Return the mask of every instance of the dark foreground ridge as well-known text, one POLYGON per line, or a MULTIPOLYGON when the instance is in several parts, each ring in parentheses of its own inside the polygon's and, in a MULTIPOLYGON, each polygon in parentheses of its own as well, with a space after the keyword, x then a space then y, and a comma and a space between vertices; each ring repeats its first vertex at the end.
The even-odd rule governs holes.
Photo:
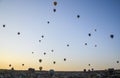
POLYGON ((27 69, 29 70, 11 70, 1 69, 0 72, 0 78, 120 78, 120 68, 119 70, 115 70, 112 68, 105 70, 93 70, 89 71, 91 70, 87 71, 86 70, 82 71, 56 71, 52 70, 48 71, 40 71, 36 70, 36 71, 32 68, 27 69))

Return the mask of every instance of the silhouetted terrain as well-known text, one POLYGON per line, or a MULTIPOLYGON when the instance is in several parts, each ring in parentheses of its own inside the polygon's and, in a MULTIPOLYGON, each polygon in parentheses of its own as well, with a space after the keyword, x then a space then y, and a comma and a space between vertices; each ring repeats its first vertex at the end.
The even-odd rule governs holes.
POLYGON ((27 70, 7 70, 3 69, 3 71, 1 68, 0 73, 0 78, 120 78, 120 70, 114 70, 113 68, 106 70, 95 70, 89 71, 91 70, 87 71, 56 71, 52 70, 48 71, 42 71, 36 70, 35 72, 35 70, 31 68, 27 70))

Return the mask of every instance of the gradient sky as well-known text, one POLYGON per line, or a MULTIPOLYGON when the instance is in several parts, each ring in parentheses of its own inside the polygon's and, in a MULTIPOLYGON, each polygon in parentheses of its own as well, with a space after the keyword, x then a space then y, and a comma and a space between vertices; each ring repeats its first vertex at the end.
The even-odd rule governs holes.
POLYGON ((39 69, 39 66, 42 66, 44 71, 45 70, 53 69, 58 70, 77 71, 85 69, 89 69, 93 68, 97 70, 100 69, 114 68, 117 69, 120 67, 120 64, 115 63, 117 60, 120 61, 120 0, 56 0, 58 3, 57 7, 53 5, 54 0, 0 0, 0 69, 10 69, 9 64, 11 64, 14 68, 18 70, 21 69, 27 69, 30 67, 37 69, 39 69), (114 34, 114 38, 112 39, 110 38, 110 34, 114 34), (54 14, 53 10, 55 7, 57 11, 54 14), (38 59, 42 59, 42 63, 39 63, 38 59), (54 59, 56 62, 55 66, 53 63, 54 59), (17 35, 17 31, 18 32, 22 33, 19 35, 17 35), (91 37, 88 36, 88 33, 91 33, 91 37), (41 36, 43 35, 45 36, 42 40, 41 36), (22 65, 24 62, 25 66, 23 68, 22 65), (80 15, 80 18, 77 18, 77 15, 80 15), (49 25, 46 21, 50 21, 49 25), (3 27, 3 24, 7 25, 5 26, 7 27, 3 27), (94 29, 98 29, 95 33, 94 29), (65 45, 69 44, 70 46, 68 47, 65 45), (54 52, 52 53, 51 51, 53 48, 54 52), (42 54, 46 51, 46 55, 42 54), (62 59, 66 58, 67 60, 65 61, 62 59), (39 40, 41 40, 41 43, 39 43, 39 40), (88 64, 92 64, 89 67, 88 64), (93 46, 97 45, 97 47, 93 46), (87 45, 84 44, 87 43, 87 45), (31 53, 34 52, 34 54, 31 53))

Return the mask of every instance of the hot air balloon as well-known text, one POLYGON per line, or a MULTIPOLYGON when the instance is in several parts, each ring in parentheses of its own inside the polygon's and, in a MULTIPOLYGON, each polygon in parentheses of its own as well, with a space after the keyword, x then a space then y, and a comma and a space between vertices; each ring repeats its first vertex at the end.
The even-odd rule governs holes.
POLYGON ((93 30, 96 32, 97 30, 98 29, 93 30))
POLYGON ((111 33, 110 38, 112 38, 113 40, 114 36, 113 33, 112 35, 111 33))
POLYGON ((41 42, 41 40, 38 41, 41 42))
POLYGON ((90 69, 93 71, 94 71, 94 68, 90 69))
POLYGON ((51 52, 54 52, 54 50, 51 50, 51 52))
POLYGON ((40 36, 43 38, 44 38, 44 35, 40 36))
POLYGON ((32 54, 34 53, 33 51, 32 54))
POLYGON ((66 58, 64 58, 64 61, 66 61, 66 58))
POLYGON ((57 4, 57 2, 55 1, 53 3, 55 7, 57 4))
POLYGON ((51 78, 53 77, 55 72, 54 71, 52 68, 50 71, 49 69, 49 74, 51 78))
POLYGON ((95 46, 96 47, 97 47, 96 43, 95 46))
POLYGON ((53 9, 54 12, 56 12, 56 9, 53 9))
POLYGON ((14 70, 14 67, 12 67, 11 70, 14 70))
POLYGON ((16 33, 19 35, 20 35, 20 32, 16 33))
POLYGON ((5 27, 5 25, 2 26, 5 27))
POLYGON ((48 24, 51 22, 47 21, 48 24))
POLYGON ((87 43, 84 44, 87 45, 87 43))
POLYGON ((80 18, 80 15, 77 15, 77 18, 80 18))
POLYGON ((119 63, 119 61, 116 61, 116 63, 119 63))
POLYGON ((91 36, 91 33, 89 33, 88 36, 91 36))
POLYGON ((69 44, 67 44, 67 47, 69 47, 69 44))
POLYGON ((40 64, 42 61, 42 59, 39 59, 40 64))
POLYGON ((89 72, 92 70, 88 69, 88 73, 89 72))
POLYGON ((57 62, 53 61, 53 65, 54 64, 57 62))
POLYGON ((10 67, 13 65, 9 64, 9 68, 10 67))
POLYGON ((46 55, 45 51, 44 54, 45 55, 46 55))
POLYGON ((86 69, 83 70, 85 74, 86 70, 86 69))
POLYGON ((24 64, 21 65, 24 66, 24 64))
POLYGON ((41 65, 39 68, 41 72, 43 68, 43 67, 41 65))

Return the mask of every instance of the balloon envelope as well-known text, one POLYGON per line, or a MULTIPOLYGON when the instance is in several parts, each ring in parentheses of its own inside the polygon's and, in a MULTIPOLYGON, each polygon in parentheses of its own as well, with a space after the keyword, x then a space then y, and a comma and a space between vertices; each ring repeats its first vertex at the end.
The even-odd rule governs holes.
POLYGON ((56 12, 56 9, 53 9, 54 12, 56 12))
POLYGON ((81 15, 77 15, 77 18, 81 17, 79 16, 81 15))
POLYGON ((21 65, 24 66, 24 64, 21 65))
POLYGON ((20 32, 16 33, 19 35, 20 35, 20 32))
POLYGON ((9 64, 9 67, 11 67, 11 64, 9 64))
POLYGON ((91 33, 89 33, 88 36, 91 36, 91 33))
POLYGON ((44 38, 44 35, 40 36, 43 38, 44 38))
POLYGON ((2 26, 5 27, 5 25, 2 26))
POLYGON ((97 29, 93 30, 96 31, 97 31, 97 29))
POLYGON ((44 54, 45 55, 46 55, 45 51, 44 54))
POLYGON ((52 77, 54 74, 55 73, 53 69, 52 68, 49 72, 49 75, 52 77))
POLYGON ((38 41, 41 42, 41 40, 38 41))
POLYGON ((42 61, 42 59, 39 59, 40 64, 42 61))
POLYGON ((48 24, 51 22, 47 21, 48 24))
POLYGON ((67 44, 67 47, 69 47, 69 44, 67 44))
POLYGON ((97 47, 96 43, 95 46, 96 47, 97 47))
POLYGON ((119 63, 119 61, 116 62, 119 63))
POLYGON ((57 4, 57 2, 55 1, 53 3, 55 7, 57 4))
POLYGON ((14 67, 12 67, 11 70, 14 70, 14 67))
POLYGON ((53 61, 53 65, 54 64, 57 62, 53 61))
POLYGON ((54 52, 54 50, 51 50, 51 52, 54 52))
POLYGON ((66 61, 66 58, 64 58, 64 61, 66 61))
POLYGON ((39 67, 40 71, 44 68, 42 66, 39 67))
POLYGON ((111 33, 110 38, 112 38, 113 40, 114 36, 113 33, 112 35, 111 33))
POLYGON ((84 44, 87 45, 87 43, 84 44))

